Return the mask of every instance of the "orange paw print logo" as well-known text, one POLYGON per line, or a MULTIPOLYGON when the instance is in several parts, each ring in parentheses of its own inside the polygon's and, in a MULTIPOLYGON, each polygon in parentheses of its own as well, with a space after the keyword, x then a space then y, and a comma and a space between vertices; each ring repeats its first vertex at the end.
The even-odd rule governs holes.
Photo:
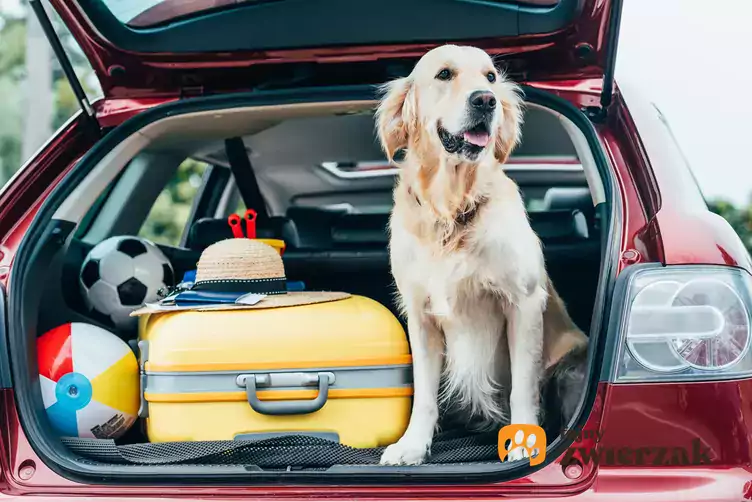
POLYGON ((545 460, 546 452, 546 435, 543 429, 539 426, 526 424, 514 424, 503 427, 500 431, 498 438, 498 446, 499 458, 503 461, 509 455, 509 460, 515 460, 525 457, 530 459, 530 465, 533 466, 540 464, 545 460), (506 445, 507 441, 510 442, 508 450, 506 445))

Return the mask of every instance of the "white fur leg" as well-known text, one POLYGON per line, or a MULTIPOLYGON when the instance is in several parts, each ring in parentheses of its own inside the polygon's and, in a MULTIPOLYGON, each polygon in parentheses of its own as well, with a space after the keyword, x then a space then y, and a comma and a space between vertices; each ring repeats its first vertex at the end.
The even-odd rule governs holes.
POLYGON ((541 373, 541 359, 543 344, 543 322, 542 318, 547 298, 547 294, 544 288, 537 288, 530 295, 522 298, 509 309, 508 334, 512 381, 510 397, 511 424, 527 424, 538 425, 539 397, 539 384, 541 373))
POLYGON ((384 465, 414 465, 421 464, 429 453, 438 418, 438 390, 440 379, 443 351, 440 334, 435 326, 418 312, 409 312, 408 329, 413 361, 413 379, 414 395, 412 412, 407 430, 398 442, 387 447, 382 455, 380 463, 384 465))
MULTIPOLYGON (((538 424, 539 399, 539 387, 543 341, 543 314, 548 296, 544 289, 539 288, 510 308, 508 322, 508 335, 512 383, 510 397, 511 424, 538 424)), ((506 458, 509 463, 529 457, 526 448, 519 447, 511 450, 506 458)))
POLYGON ((491 424, 496 425, 508 422, 509 416, 503 392, 504 383, 501 379, 501 368, 508 368, 505 358, 506 346, 503 351, 499 350, 500 340, 504 340, 504 317, 500 314, 497 301, 490 297, 477 299, 472 306, 465 307, 466 313, 442 324, 446 346, 443 388, 441 389, 440 402, 449 403, 462 409, 473 417, 481 419, 480 428, 491 424))
POLYGON ((523 459, 528 457, 528 453, 526 449, 522 447, 518 447, 509 452, 506 459, 507 462, 511 462, 523 459))

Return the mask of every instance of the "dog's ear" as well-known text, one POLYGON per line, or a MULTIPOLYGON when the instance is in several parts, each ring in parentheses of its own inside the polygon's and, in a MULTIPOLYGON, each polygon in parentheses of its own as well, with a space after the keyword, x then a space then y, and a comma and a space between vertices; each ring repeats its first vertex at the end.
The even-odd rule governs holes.
POLYGON ((389 161, 393 163, 395 153, 399 150, 407 147, 409 137, 416 125, 416 110, 413 86, 410 77, 404 77, 385 84, 381 87, 382 98, 375 114, 377 134, 383 149, 389 161))
POLYGON ((505 81, 501 81, 499 86, 503 88, 499 94, 500 100, 502 107, 502 119, 497 131, 495 140, 494 155, 499 163, 505 163, 513 150, 518 145, 521 135, 521 129, 523 117, 523 105, 520 88, 510 82, 505 81))

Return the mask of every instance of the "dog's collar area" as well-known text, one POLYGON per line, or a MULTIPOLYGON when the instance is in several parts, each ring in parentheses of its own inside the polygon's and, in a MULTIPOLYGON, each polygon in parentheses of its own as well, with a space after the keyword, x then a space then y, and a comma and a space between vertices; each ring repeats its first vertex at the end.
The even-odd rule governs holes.
MULTIPOLYGON (((481 196, 475 204, 471 208, 464 210, 460 210, 455 217, 455 222, 457 225, 464 226, 471 223, 482 207, 488 200, 488 196, 481 196)), ((409 187, 407 193, 415 202, 418 206, 422 206, 420 199, 409 187)))
POLYGON ((456 242, 456 246, 462 246, 465 239, 465 235, 462 229, 466 229, 469 224, 473 221, 487 201, 488 197, 484 196, 477 200, 475 204, 467 210, 461 211, 455 216, 455 226, 454 230, 450 235, 446 235, 442 240, 442 246, 449 246, 452 241, 456 242))
POLYGON ((485 196, 483 196, 468 210, 464 211, 460 211, 455 218, 455 223, 461 226, 465 226, 472 222, 482 207, 487 201, 489 199, 485 196))
POLYGON ((409 196, 413 198, 418 206, 422 206, 422 205, 419 198, 418 197, 410 188, 407 188, 407 192, 409 196))

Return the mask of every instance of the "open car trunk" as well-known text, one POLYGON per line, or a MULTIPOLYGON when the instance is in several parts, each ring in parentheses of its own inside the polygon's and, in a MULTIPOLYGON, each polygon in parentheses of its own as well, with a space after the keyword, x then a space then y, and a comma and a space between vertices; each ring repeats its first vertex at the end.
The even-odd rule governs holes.
MULTIPOLYGON (((259 236, 283 238, 288 245, 283 258, 288 280, 303 283, 308 289, 344 291, 372 298, 396 313, 388 256, 386 227, 395 172, 382 161, 372 131, 374 97, 370 87, 349 87, 198 98, 156 107, 132 118, 110 132, 67 175, 43 205, 20 248, 11 280, 11 315, 20 322, 12 324, 11 358, 26 363, 13 366, 19 415, 30 440, 41 457, 66 475, 89 482, 119 480, 191 483, 224 480, 232 482, 346 482, 428 480, 435 482, 513 479, 536 467, 500 463, 496 431, 480 433, 464 430, 461 422, 446 422, 425 465, 414 467, 377 466, 382 448, 355 449, 313 436, 295 435, 257 440, 149 443, 139 424, 118 440, 61 437, 48 420, 40 386, 35 340, 47 330, 66 322, 87 322, 112 330, 135 347, 136 332, 114 330, 107 320, 90 315, 81 298, 79 275, 84 257, 98 242, 113 235, 136 233, 159 191, 147 187, 157 181, 138 159, 171 156, 201 159, 218 172, 236 173, 227 143, 241 137, 271 219, 268 228, 259 228, 259 236)), ((576 324, 595 341, 600 332, 605 303, 602 293, 612 274, 613 261, 606 249, 616 233, 611 201, 613 179, 592 125, 581 112, 564 100, 527 87, 528 109, 522 143, 506 168, 524 194, 534 229, 542 239, 549 273, 576 324)), ((171 262, 178 278, 194 267, 203 248, 227 236, 226 215, 196 219, 178 246, 160 246, 171 262)), ((559 434, 562 428, 584 423, 593 405, 599 362, 593 358, 596 343, 590 343, 589 379, 579 398, 577 412, 570 423, 563 423, 556 395, 545 389, 549 462, 567 446, 559 434)), ((196 198, 194 212, 204 203, 196 198)), ((234 175, 236 185, 246 183, 234 175)))

